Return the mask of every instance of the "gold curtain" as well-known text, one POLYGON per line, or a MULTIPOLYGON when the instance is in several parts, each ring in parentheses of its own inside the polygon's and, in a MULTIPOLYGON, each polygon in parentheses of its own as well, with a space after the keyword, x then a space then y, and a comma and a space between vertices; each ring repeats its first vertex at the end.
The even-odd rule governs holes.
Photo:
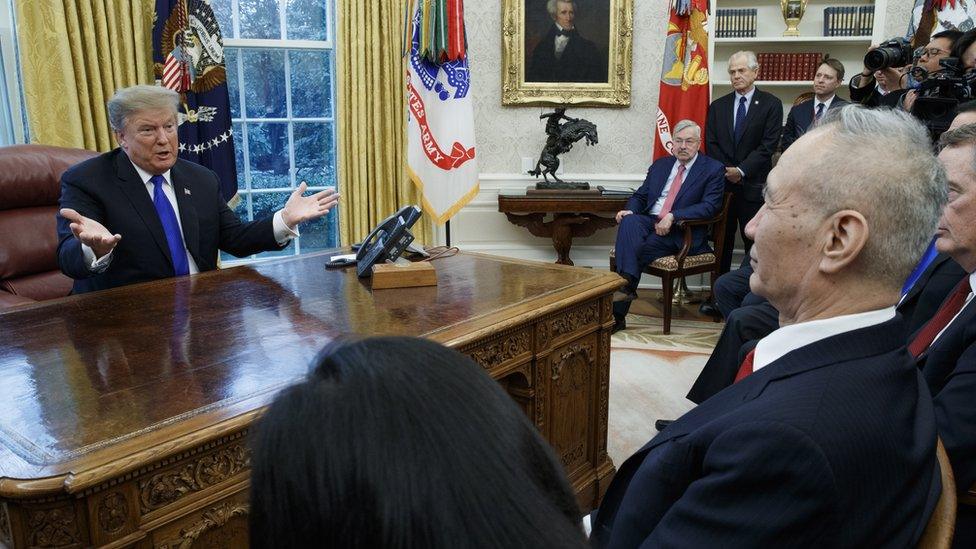
POLYGON ((32 142, 58 146, 82 148, 105 152, 115 147, 115 141, 108 122, 105 104, 117 88, 154 82, 151 44, 154 7, 152 0, 109 0, 93 2, 86 0, 15 0, 24 94, 32 142))
MULTIPOLYGON (((419 194, 407 175, 405 157, 406 144, 404 99, 405 77, 401 49, 405 0, 364 1, 360 0, 337 0, 337 98, 339 191, 342 196, 340 204, 340 238, 343 245, 361 240, 375 224, 402 206, 421 203, 419 194)), ((425 215, 412 231, 418 241, 431 244, 431 223, 425 215)))

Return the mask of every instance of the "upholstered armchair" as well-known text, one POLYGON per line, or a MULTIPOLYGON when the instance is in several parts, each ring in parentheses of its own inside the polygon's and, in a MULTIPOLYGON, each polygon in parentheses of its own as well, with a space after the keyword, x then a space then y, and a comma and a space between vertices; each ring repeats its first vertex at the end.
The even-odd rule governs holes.
POLYGON ((0 310, 25 303, 68 296, 73 282, 59 271, 56 255, 57 241, 55 216, 60 193, 59 179, 66 168, 98 154, 92 151, 40 145, 17 145, 0 148, 0 310))

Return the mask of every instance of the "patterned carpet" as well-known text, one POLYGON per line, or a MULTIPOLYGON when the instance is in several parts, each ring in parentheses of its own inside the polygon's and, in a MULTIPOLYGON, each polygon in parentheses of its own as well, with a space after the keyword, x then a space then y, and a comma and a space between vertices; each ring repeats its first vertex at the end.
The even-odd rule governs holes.
POLYGON ((627 329, 614 334, 611 343, 611 357, 608 452, 618 468, 628 457, 656 434, 653 421, 660 418, 675 419, 694 406, 684 397, 710 355, 723 325, 719 323, 685 320, 673 320, 671 334, 664 336, 661 318, 630 314, 627 318, 627 329))

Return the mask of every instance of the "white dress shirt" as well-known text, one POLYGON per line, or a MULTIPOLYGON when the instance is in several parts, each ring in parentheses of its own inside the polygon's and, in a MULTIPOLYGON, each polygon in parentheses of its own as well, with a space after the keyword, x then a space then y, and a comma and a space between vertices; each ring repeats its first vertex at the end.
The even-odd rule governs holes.
MULTIPOLYGON (((298 231, 288 227, 283 220, 281 210, 277 210, 273 218, 273 229, 275 239, 281 246, 299 235, 298 231)), ((89 246, 82 244, 82 251, 91 272, 100 273, 107 269, 111 262, 114 250, 100 258, 96 258, 94 252, 89 246)), ((170 169, 160 175, 166 180, 162 187, 164 194, 174 210, 181 235, 183 232, 179 206, 170 177, 170 169)), ((154 200, 154 185, 150 180, 153 175, 133 163, 131 163, 143 182, 149 195, 150 201, 154 200)), ((184 249, 187 255, 190 275, 198 273, 199 269, 190 253, 186 249, 184 236, 184 249)))
MULTIPOLYGON (((650 211, 651 215, 656 216, 659 214, 662 209, 677 174, 678 168, 681 164, 681 161, 676 161, 673 165, 664 187, 660 195, 653 205, 650 211)), ((698 154, 696 153, 685 165, 685 170, 683 176, 683 183, 697 158, 698 154)))
MULTIPOLYGON (((554 43, 554 54, 556 59, 561 59, 569 40, 569 36, 561 35, 556 35, 554 43)), ((560 31, 566 31, 559 24, 555 24, 556 28, 560 31)))
POLYGON ((847 332, 883 323, 895 317, 896 308, 892 306, 882 309, 783 326, 759 341, 755 349, 753 360, 753 373, 792 351, 824 339, 847 332))
POLYGON ((811 128, 816 120, 817 107, 821 104, 825 105, 824 106, 821 116, 825 116, 829 110, 832 103, 836 96, 834 93, 831 97, 824 101, 821 101, 814 96, 813 113, 813 117, 811 123, 811 128))

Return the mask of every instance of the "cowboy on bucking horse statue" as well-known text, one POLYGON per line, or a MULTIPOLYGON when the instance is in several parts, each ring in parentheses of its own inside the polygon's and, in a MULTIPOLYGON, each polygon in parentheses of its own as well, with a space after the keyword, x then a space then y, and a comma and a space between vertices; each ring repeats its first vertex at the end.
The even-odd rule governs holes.
POLYGON ((586 120, 565 116, 566 107, 559 107, 553 112, 540 115, 540 119, 548 119, 546 125, 547 141, 534 170, 529 170, 529 174, 537 177, 541 174, 545 179, 545 184, 539 184, 539 187, 554 188, 588 188, 588 184, 567 183, 560 179, 555 173, 560 163, 558 155, 570 151, 574 143, 585 137, 587 145, 595 145, 598 141, 596 125, 586 120), (548 175, 554 177, 555 183, 549 183, 548 175))

